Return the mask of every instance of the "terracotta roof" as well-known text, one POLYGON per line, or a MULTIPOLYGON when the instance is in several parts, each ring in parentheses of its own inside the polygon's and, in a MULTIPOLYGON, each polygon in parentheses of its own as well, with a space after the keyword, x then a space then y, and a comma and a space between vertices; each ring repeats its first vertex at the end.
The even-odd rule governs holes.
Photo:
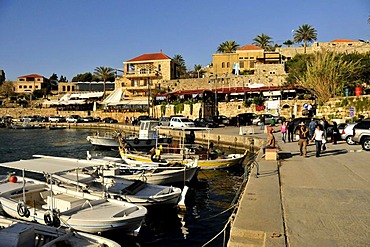
POLYGON ((163 53, 161 52, 159 53, 144 54, 132 59, 131 59, 126 62, 142 61, 155 60, 159 60, 172 59, 163 53))
POLYGON ((236 50, 263 50, 263 48, 250 44, 248 45, 246 45, 236 50))
POLYGON ((333 42, 360 42, 356 40, 341 39, 337 39, 335 40, 330 41, 333 42))
POLYGON ((29 74, 31 75, 26 75, 18 77, 19 78, 43 78, 43 76, 36 74, 29 74))

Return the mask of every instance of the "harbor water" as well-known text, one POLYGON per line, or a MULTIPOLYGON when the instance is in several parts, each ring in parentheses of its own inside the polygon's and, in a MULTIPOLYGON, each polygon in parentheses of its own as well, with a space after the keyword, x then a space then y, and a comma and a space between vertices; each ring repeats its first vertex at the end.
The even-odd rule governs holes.
MULTIPOLYGON (((190 183, 185 202, 187 211, 180 211, 176 208, 149 208, 147 216, 138 236, 128 236, 118 232, 112 232, 102 235, 119 243, 123 246, 202 246, 209 243, 205 246, 223 246, 227 235, 228 228, 224 231, 232 211, 231 206, 244 179, 244 169, 240 167, 232 170, 199 171, 198 179, 190 183)), ((94 154, 99 154, 118 157, 118 150, 97 150, 86 140, 86 136, 94 134, 96 130, 86 129, 68 129, 60 130, 38 129, 0 129, 0 163, 25 159, 31 159, 34 154, 46 155, 85 159, 87 150, 94 154)), ((8 170, 4 168, 0 168, 1 175, 7 174, 8 170)))

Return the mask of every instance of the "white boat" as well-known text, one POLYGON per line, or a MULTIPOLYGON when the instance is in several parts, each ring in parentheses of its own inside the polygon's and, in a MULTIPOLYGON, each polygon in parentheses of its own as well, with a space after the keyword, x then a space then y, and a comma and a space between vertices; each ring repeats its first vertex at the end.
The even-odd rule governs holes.
MULTIPOLYGON (((159 185, 147 183, 146 181, 140 180, 130 180, 113 176, 103 176, 103 167, 98 167, 96 168, 92 168, 88 171, 86 168, 73 171, 57 172, 59 173, 53 175, 53 179, 61 186, 69 186, 69 188, 73 188, 77 185, 86 189, 90 194, 101 195, 106 197, 128 202, 143 206, 176 206, 181 199, 182 193, 181 195, 182 190, 176 187, 159 185)), ((53 161, 59 157, 49 157, 50 163, 51 165, 53 161)), ((72 158, 70 162, 74 162, 72 158)), ((64 162, 68 162, 66 159, 64 162)))
POLYGON ((42 225, 34 223, 17 220, 0 216, 0 242, 2 247, 25 246, 55 247, 62 246, 78 247, 82 246, 99 247, 103 246, 110 247, 121 247, 118 243, 103 237, 91 234, 79 232, 75 232, 65 229, 42 225))
POLYGON ((158 163, 150 161, 151 162, 144 162, 131 159, 127 159, 123 160, 119 158, 94 156, 88 155, 88 159, 96 161, 105 164, 103 172, 104 176, 111 176, 123 178, 131 180, 141 180, 153 184, 171 185, 176 184, 184 184, 196 177, 199 169, 197 160, 188 160, 183 163, 176 162, 158 163))
MULTIPOLYGON (((61 226, 90 233, 96 233, 114 230, 120 230, 127 233, 131 233, 140 228, 147 212, 147 208, 130 203, 106 198, 76 190, 72 190, 55 185, 42 182, 28 178, 24 180, 19 178, 17 182, 8 182, 0 184, 0 202, 5 213, 15 218, 23 220, 35 222, 46 225, 61 226)), ((35 163, 31 166, 37 172, 44 170, 48 175, 52 171, 61 169, 58 164, 52 165, 45 163, 35 163)), ((25 170, 32 163, 28 162, 22 161, 3 163, 2 166, 25 170)))
POLYGON ((11 128, 16 129, 40 129, 45 128, 45 125, 35 124, 31 124, 29 120, 25 120, 20 123, 12 123, 10 126, 11 128))
POLYGON ((155 120, 142 120, 140 123, 139 135, 126 135, 122 137, 122 142, 126 144, 128 148, 132 149, 149 150, 159 144, 166 145, 172 143, 172 136, 160 135, 159 135, 157 127, 159 126, 159 121, 155 120))
POLYGON ((118 139, 119 133, 117 132, 106 132, 103 134, 102 134, 99 132, 97 132, 96 135, 93 135, 87 136, 87 141, 89 141, 92 145, 102 147, 107 147, 116 148, 120 146, 118 139))

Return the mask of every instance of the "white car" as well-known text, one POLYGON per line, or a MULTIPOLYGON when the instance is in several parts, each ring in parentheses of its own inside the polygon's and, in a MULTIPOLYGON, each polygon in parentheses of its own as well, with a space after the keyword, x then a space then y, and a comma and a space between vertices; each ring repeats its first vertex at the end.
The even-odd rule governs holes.
POLYGON ((177 127, 181 128, 188 127, 195 127, 195 126, 194 122, 186 117, 172 117, 169 124, 170 127, 177 127))
POLYGON ((66 118, 66 122, 70 123, 74 123, 81 122, 81 117, 77 115, 72 115, 66 118))
POLYGON ((346 141, 348 143, 346 144, 353 145, 357 143, 352 140, 353 134, 353 130, 354 126, 358 123, 350 123, 342 130, 341 135, 341 139, 346 141))

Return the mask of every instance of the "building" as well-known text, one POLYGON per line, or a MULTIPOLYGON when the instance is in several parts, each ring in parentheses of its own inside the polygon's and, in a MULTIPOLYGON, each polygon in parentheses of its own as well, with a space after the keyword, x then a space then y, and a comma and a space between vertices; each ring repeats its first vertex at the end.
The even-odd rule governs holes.
POLYGON ((156 88, 160 88, 161 81, 166 80, 170 80, 174 79, 178 77, 179 66, 169 57, 161 52, 159 53, 144 54, 124 62, 124 71, 122 77, 117 77, 116 82, 116 89, 121 87, 130 94, 134 96, 147 96, 151 93, 149 91, 156 88))
POLYGON ((0 86, 4 81, 5 83, 5 79, 6 79, 4 70, 0 69, 0 86))
POLYGON ((36 74, 29 74, 31 75, 27 75, 18 77, 16 82, 12 82, 14 83, 14 87, 13 88, 15 93, 31 93, 35 91, 36 90, 40 90, 47 89, 49 85, 49 80, 46 78, 40 75, 36 74))
MULTIPOLYGON (((94 81, 95 82, 59 82, 58 85, 58 94, 74 93, 81 92, 103 92, 104 90, 104 82, 102 81, 98 82, 94 81)), ((115 82, 113 82, 107 81, 106 83, 105 81, 106 87, 106 92, 110 92, 114 91, 115 87, 115 82)))

